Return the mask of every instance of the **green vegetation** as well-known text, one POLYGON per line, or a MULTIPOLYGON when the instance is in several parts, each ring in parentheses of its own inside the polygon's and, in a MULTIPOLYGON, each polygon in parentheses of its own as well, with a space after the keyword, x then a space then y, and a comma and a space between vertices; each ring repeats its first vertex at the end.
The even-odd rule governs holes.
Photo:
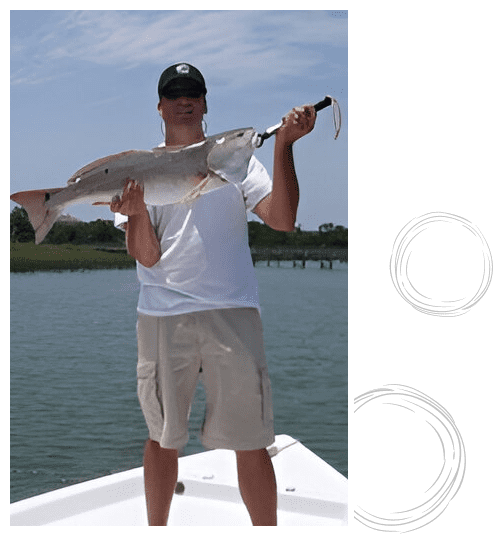
MULTIPOLYGON (((96 245, 105 244, 119 245, 124 248, 125 246, 125 236, 123 231, 116 228, 112 221, 98 219, 97 221, 88 222, 84 222, 76 220, 72 221, 57 221, 55 223, 43 242, 45 244, 75 244, 79 245, 96 244, 96 245)), ((10 242, 34 242, 34 231, 24 208, 15 207, 11 213, 10 218, 10 242)))
POLYGON ((126 253, 124 232, 114 227, 111 221, 99 220, 91 222, 71 221, 57 221, 43 242, 38 245, 34 245, 34 231, 28 219, 26 211, 22 208, 15 207, 10 216, 10 272, 24 272, 40 270, 71 270, 125 268, 131 268, 135 266, 135 260, 126 253))
MULTIPOLYGON (((11 272, 21 272, 41 270, 71 270, 117 268, 134 268, 135 260, 126 253, 124 232, 115 228, 112 221, 100 220, 91 222, 69 221, 57 221, 41 245, 34 245, 34 232, 24 209, 16 207, 10 214, 11 272)), ((249 222, 248 226, 250 247, 257 249, 267 248, 324 250, 327 248, 348 249, 348 229, 342 226, 334 226, 330 223, 321 225, 318 231, 302 231, 298 228, 292 233, 276 231, 259 222, 249 222)))
POLYGON ((334 227, 332 223, 320 225, 318 231, 302 231, 298 227, 294 232, 288 233, 274 230, 266 225, 259 222, 249 222, 248 226, 249 234, 249 243, 250 247, 259 248, 273 247, 296 248, 300 249, 305 248, 309 249, 324 248, 339 248, 343 249, 348 247, 348 229, 342 226, 336 226, 334 227))
POLYGON ((97 269, 130 268, 135 266, 135 260, 127 254, 125 249, 112 249, 95 247, 90 245, 77 245, 67 244, 63 245, 45 244, 36 245, 32 243, 11 243, 10 250, 10 272, 25 272, 41 270, 74 270, 97 269))

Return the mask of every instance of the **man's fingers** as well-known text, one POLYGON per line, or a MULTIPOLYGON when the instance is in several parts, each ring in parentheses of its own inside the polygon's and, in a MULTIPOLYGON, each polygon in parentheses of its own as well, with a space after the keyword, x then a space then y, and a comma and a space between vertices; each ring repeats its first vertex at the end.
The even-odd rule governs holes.
POLYGON ((122 204, 119 196, 117 195, 115 195, 112 199, 111 203, 109 203, 110 207, 110 210, 113 212, 119 212, 122 204))
POLYGON ((127 178, 126 180, 124 189, 128 189, 128 190, 132 189, 141 188, 141 187, 139 183, 136 179, 127 178))

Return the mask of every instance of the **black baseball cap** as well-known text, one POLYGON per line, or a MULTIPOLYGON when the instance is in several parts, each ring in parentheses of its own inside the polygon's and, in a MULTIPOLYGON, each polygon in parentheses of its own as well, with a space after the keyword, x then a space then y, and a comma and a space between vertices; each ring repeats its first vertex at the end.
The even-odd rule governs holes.
POLYGON ((179 63, 169 67, 163 71, 159 80, 158 87, 158 95, 160 100, 163 96, 167 98, 176 98, 180 96, 196 96, 205 95, 207 91, 204 78, 198 69, 187 63, 179 63))

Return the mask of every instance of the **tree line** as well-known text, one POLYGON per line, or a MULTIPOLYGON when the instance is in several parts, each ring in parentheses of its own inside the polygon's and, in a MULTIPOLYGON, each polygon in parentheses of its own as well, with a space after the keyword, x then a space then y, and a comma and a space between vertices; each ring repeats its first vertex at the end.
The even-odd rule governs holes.
POLYGON ((302 231, 299 226, 294 232, 287 232, 277 231, 262 223, 252 221, 248 223, 249 243, 250 247, 269 247, 280 246, 296 248, 348 248, 348 229, 340 225, 335 226, 331 223, 328 223, 320 225, 318 231, 302 231))
MULTIPOLYGON (((320 225, 318 231, 302 231, 299 226, 294 232, 288 233, 274 230, 262 223, 251 221, 248 224, 249 243, 250 247, 268 247, 281 246, 301 248, 317 248, 321 247, 348 248, 348 229, 343 226, 326 223, 320 225)), ((91 222, 75 221, 56 221, 43 242, 51 244, 72 244, 76 245, 103 244, 124 247, 125 241, 124 232, 114 226, 113 221, 99 219, 91 222)), ((10 242, 34 242, 34 231, 24 208, 15 207, 10 215, 10 242)))
MULTIPOLYGON (((123 231, 115 227, 112 221, 99 219, 98 220, 89 222, 77 221, 56 221, 44 240, 44 243, 53 244, 72 244, 77 245, 98 244, 125 245, 125 237, 123 231)), ((27 213, 24 208, 15 207, 10 215, 10 241, 23 243, 28 242, 34 242, 35 236, 34 230, 28 218, 27 213)))

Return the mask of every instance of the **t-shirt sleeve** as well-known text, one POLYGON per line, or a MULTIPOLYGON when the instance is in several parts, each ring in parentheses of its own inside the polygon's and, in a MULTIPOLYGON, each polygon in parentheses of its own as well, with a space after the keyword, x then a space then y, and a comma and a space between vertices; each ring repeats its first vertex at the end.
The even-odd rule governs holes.
POLYGON ((246 179, 243 180, 241 185, 247 210, 252 211, 260 201, 272 191, 272 180, 263 164, 253 155, 249 163, 246 179))
MULTIPOLYGON (((124 230, 123 225, 128 222, 128 216, 124 215, 120 213, 116 212, 114 215, 114 226, 120 229, 124 230)), ((155 219, 156 221, 155 206, 147 205, 148 212, 151 220, 151 224, 156 227, 155 219)))
POLYGON ((127 216, 117 212, 115 213, 114 214, 114 226, 122 230, 124 230, 124 224, 128 221, 128 217, 127 216))

